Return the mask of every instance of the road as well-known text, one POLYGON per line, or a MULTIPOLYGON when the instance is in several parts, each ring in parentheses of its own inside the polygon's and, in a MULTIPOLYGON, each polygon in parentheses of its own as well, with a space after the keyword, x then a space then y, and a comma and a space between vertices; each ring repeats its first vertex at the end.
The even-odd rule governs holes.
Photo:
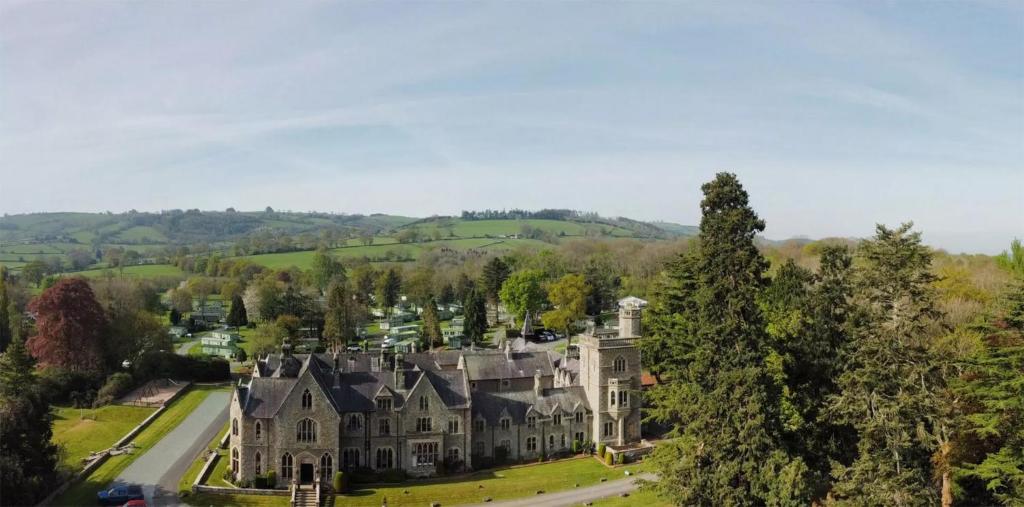
POLYGON ((177 355, 187 355, 190 348, 196 344, 200 343, 200 339, 195 339, 181 344, 177 346, 176 351, 177 355))
POLYGON ((216 435, 228 417, 229 392, 216 391, 210 393, 207 397, 189 416, 145 453, 129 465, 115 481, 115 484, 138 484, 143 486, 148 506, 170 506, 185 505, 178 502, 178 483, 192 462, 216 435))
POLYGON ((579 505, 599 499, 631 492, 639 488, 636 479, 655 480, 656 476, 652 474, 640 474, 639 476, 605 482, 592 486, 539 495, 513 500, 494 502, 473 505, 470 507, 560 507, 574 505, 579 505))

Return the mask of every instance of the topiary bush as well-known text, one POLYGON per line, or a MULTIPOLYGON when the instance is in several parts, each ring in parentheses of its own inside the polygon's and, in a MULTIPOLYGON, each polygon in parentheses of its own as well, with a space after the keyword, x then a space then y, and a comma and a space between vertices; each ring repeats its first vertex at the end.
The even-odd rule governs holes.
POLYGON ((604 460, 605 464, 610 466, 613 465, 613 457, 612 453, 609 452, 604 455, 604 460))
POLYGON ((266 484, 268 488, 276 488, 276 471, 271 470, 267 472, 266 479, 266 484))
POLYGON ((596 452, 598 456, 599 457, 603 458, 605 455, 605 451, 606 447, 604 443, 598 443, 597 446, 597 450, 596 452))
POLYGON ((267 488, 267 477, 260 475, 254 478, 253 483, 253 487, 257 489, 263 489, 267 488))
POLYGON ((336 493, 340 493, 344 491, 346 484, 346 478, 344 472, 340 471, 336 471, 333 477, 332 486, 336 493))

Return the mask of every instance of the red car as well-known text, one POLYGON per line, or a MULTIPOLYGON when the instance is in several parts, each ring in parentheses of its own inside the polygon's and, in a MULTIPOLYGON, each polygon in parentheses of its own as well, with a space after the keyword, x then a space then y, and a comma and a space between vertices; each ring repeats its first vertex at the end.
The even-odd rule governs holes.
POLYGON ((124 507, 147 507, 146 501, 142 500, 131 500, 129 501, 122 506, 124 507))

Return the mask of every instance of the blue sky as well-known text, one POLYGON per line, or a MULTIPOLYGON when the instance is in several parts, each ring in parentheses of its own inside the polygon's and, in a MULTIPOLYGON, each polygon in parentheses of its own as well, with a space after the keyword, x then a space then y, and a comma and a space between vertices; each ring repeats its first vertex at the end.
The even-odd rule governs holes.
POLYGON ((872 235, 875 223, 915 222, 929 243, 952 251, 997 252, 1024 233, 1024 4, 1017 2, 347 2, 0 2, 0 212, 260 208, 418 215, 458 213, 461 209, 566 207, 634 218, 697 224, 701 184, 723 169, 739 174, 773 238, 872 235))

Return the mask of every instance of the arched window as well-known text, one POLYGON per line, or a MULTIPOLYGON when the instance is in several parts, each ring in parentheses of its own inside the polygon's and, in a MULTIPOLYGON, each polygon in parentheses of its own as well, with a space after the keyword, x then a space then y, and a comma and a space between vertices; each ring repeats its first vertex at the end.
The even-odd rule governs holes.
POLYGON ((303 392, 302 397, 302 409, 312 409, 312 395, 308 389, 303 392))
POLYGON ((625 391, 620 391, 619 394, 619 405, 624 407, 629 405, 628 404, 628 393, 625 391))
POLYGON ((554 448, 555 443, 554 436, 555 435, 549 435, 548 448, 550 449, 554 448))
POLYGON ((293 476, 293 460, 291 454, 285 453, 281 459, 281 479, 291 479, 293 476))
POLYGON ((393 466, 393 450, 390 448, 378 448, 376 452, 376 469, 391 469, 393 466))
POLYGON ((325 483, 332 480, 333 474, 333 458, 328 452, 322 455, 320 462, 320 467, 321 481, 325 483))
POLYGON ((619 373, 626 371, 626 360, 621 356, 614 358, 613 367, 614 372, 619 373))
POLYGON ((347 469, 360 466, 360 453, 358 448, 347 448, 342 451, 342 467, 347 469))
POLYGON ((239 471, 239 454, 237 448, 233 448, 231 452, 231 469, 234 474, 237 474, 239 471))
POLYGON ((258 475, 262 474, 262 465, 261 454, 258 450, 255 454, 254 458, 255 470, 255 474, 258 475))
POLYGON ((566 446, 566 439, 565 434, 561 434, 560 437, 560 446, 561 448, 565 448, 566 446))
POLYGON ((256 420, 254 428, 255 438, 256 440, 260 440, 261 436, 261 422, 256 420))
POLYGON ((429 403, 428 398, 424 395, 425 396, 420 396, 419 401, 419 409, 424 411, 429 409, 429 403))
POLYGON ((609 404, 613 407, 616 403, 616 395, 614 391, 609 391, 609 404))
POLYGON ((296 440, 299 442, 316 442, 316 423, 311 419, 307 418, 299 421, 297 427, 296 440))
POLYGON ((239 433, 238 425, 238 421, 236 417, 235 419, 232 420, 232 435, 236 437, 239 433))
POLYGON ((360 414, 351 414, 348 419, 346 429, 349 431, 357 431, 361 429, 362 425, 362 418, 360 414))

